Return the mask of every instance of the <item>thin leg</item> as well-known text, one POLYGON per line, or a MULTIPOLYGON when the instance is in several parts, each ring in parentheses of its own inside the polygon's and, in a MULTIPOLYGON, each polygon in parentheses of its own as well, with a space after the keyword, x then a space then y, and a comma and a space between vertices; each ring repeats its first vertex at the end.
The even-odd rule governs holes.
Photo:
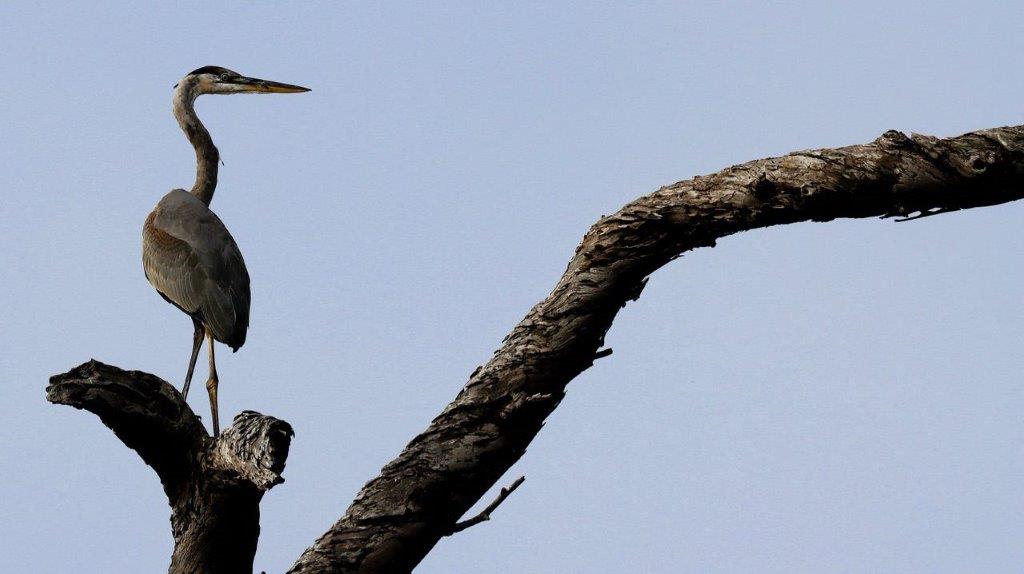
POLYGON ((215 343, 212 332, 207 329, 207 336, 209 340, 209 378, 206 386, 207 386, 210 401, 214 438, 219 437, 219 426, 218 411, 217 394, 218 378, 216 370, 214 349, 215 343))
POLYGON ((193 319, 194 327, 195 328, 193 346, 187 374, 185 382, 182 391, 183 399, 187 399, 189 389, 198 355, 204 338, 204 328, 198 320, 193 319))

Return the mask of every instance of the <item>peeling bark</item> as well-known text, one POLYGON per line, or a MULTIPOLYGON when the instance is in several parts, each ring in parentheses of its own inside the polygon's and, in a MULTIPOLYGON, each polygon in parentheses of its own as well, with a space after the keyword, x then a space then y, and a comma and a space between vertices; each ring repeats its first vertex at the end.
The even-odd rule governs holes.
MULTIPOLYGON (((757 160, 661 188, 600 219, 584 237, 557 286, 512 331, 487 364, 477 368, 459 394, 403 452, 362 488, 345 515, 305 552, 288 572, 292 574, 333 573, 390 573, 411 571, 442 537, 459 530, 458 519, 517 461, 563 397, 567 383, 611 350, 600 347, 620 307, 640 296, 649 274, 691 249, 713 246, 719 238, 750 229, 803 221, 827 221, 838 218, 893 217, 909 220, 962 209, 999 204, 1024 197, 1024 126, 985 130, 945 139, 888 131, 870 144, 792 153, 783 157, 757 160)), ((51 380, 49 400, 92 411, 159 473, 172 504, 172 525, 177 543, 171 572, 186 572, 193 555, 214 566, 204 572, 250 572, 258 528, 258 498, 279 480, 291 431, 286 423, 246 411, 215 445, 175 390, 155 377, 91 362, 51 380), (233 536, 240 538, 231 551, 239 560, 237 569, 208 550, 233 536)))
POLYGON ((661 188, 597 222, 584 237, 566 271, 549 296, 534 307, 514 329, 488 363, 477 369, 452 403, 360 492, 344 516, 298 559, 289 574, 407 572, 414 568, 461 516, 516 462, 564 395, 565 385, 602 356, 604 337, 619 309, 639 296, 650 273, 689 250, 714 245, 717 239, 745 230, 800 221, 825 221, 847 217, 906 217, 997 204, 1024 196, 1024 126, 987 130, 945 139, 888 131, 870 144, 793 153, 779 158, 757 160, 661 188))

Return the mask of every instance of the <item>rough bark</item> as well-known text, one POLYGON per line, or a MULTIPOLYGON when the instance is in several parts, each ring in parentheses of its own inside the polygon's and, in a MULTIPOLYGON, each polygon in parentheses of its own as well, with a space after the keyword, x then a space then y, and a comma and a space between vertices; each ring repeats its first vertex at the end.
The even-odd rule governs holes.
POLYGON ((52 377, 47 390, 47 400, 92 412, 157 472, 172 509, 171 522, 175 545, 169 570, 170 574, 251 574, 259 532, 259 502, 266 491, 285 480, 281 477, 293 431, 286 422, 251 411, 241 412, 215 441, 173 386, 153 375, 137 371, 126 371, 95 361, 90 361, 66 373, 52 377))
POLYGON ((290 574, 409 572, 520 456, 562 399, 566 384, 592 364, 619 309, 639 296, 649 274, 690 249, 714 245, 719 238, 750 229, 801 221, 828 221, 836 218, 922 215, 1001 203, 1021 198, 1024 193, 1024 126, 987 130, 945 139, 888 131, 870 144, 795 153, 783 157, 754 161, 661 188, 597 222, 584 237, 566 271, 549 296, 534 307, 514 329, 487 364, 477 369, 452 403, 360 492, 344 516, 298 559, 290 574))
MULTIPOLYGON (((601 219, 589 230, 551 294, 529 311, 486 365, 477 368, 453 402, 359 493, 345 515, 305 552, 289 570, 290 574, 407 572, 414 568, 442 537, 459 530, 458 519, 516 462, 563 397, 567 383, 611 350, 600 348, 618 310, 639 296, 649 274, 691 249, 714 245, 719 238, 750 229, 788 223, 877 216, 910 219, 1015 200, 1024 196, 1024 126, 986 130, 946 139, 888 131, 870 144, 793 153, 779 158, 757 160, 662 188, 601 219)), ((90 363, 52 379, 50 400, 92 410, 159 473, 175 511, 172 520, 179 549, 207 544, 207 538, 231 536, 220 527, 236 528, 255 545, 258 495, 278 481, 291 430, 285 423, 253 413, 240 415, 269 420, 259 437, 240 431, 220 438, 248 446, 213 448, 192 414, 171 388, 153 376, 90 363), (209 475, 231 475, 231 491, 230 503, 213 503, 209 475), (200 500, 200 507, 175 503, 182 500, 200 500), (189 484, 198 494, 183 493, 181 484, 189 484), (272 448, 253 446, 267 440, 279 446, 272 448), (200 533, 210 522, 212 534, 200 533)), ((253 547, 238 545, 244 568, 205 571, 250 571, 253 547)))

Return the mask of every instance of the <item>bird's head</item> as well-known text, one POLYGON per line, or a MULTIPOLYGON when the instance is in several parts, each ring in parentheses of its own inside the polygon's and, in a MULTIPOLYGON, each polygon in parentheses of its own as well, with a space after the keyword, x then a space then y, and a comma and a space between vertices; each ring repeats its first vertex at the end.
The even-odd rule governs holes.
POLYGON ((188 73, 174 88, 188 88, 193 96, 208 94, 265 93, 298 93, 311 91, 305 87, 243 76, 231 70, 216 66, 205 66, 188 73))

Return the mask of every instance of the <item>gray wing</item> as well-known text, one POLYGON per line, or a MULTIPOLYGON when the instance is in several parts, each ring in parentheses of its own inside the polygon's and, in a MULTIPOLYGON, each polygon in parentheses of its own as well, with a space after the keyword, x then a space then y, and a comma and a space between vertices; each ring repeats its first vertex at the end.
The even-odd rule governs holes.
POLYGON ((161 295, 187 313, 203 322, 213 333, 215 338, 236 350, 244 344, 249 320, 250 297, 250 281, 240 250, 221 220, 202 202, 184 190, 175 190, 165 196, 146 220, 143 231, 143 263, 146 277, 161 295))

